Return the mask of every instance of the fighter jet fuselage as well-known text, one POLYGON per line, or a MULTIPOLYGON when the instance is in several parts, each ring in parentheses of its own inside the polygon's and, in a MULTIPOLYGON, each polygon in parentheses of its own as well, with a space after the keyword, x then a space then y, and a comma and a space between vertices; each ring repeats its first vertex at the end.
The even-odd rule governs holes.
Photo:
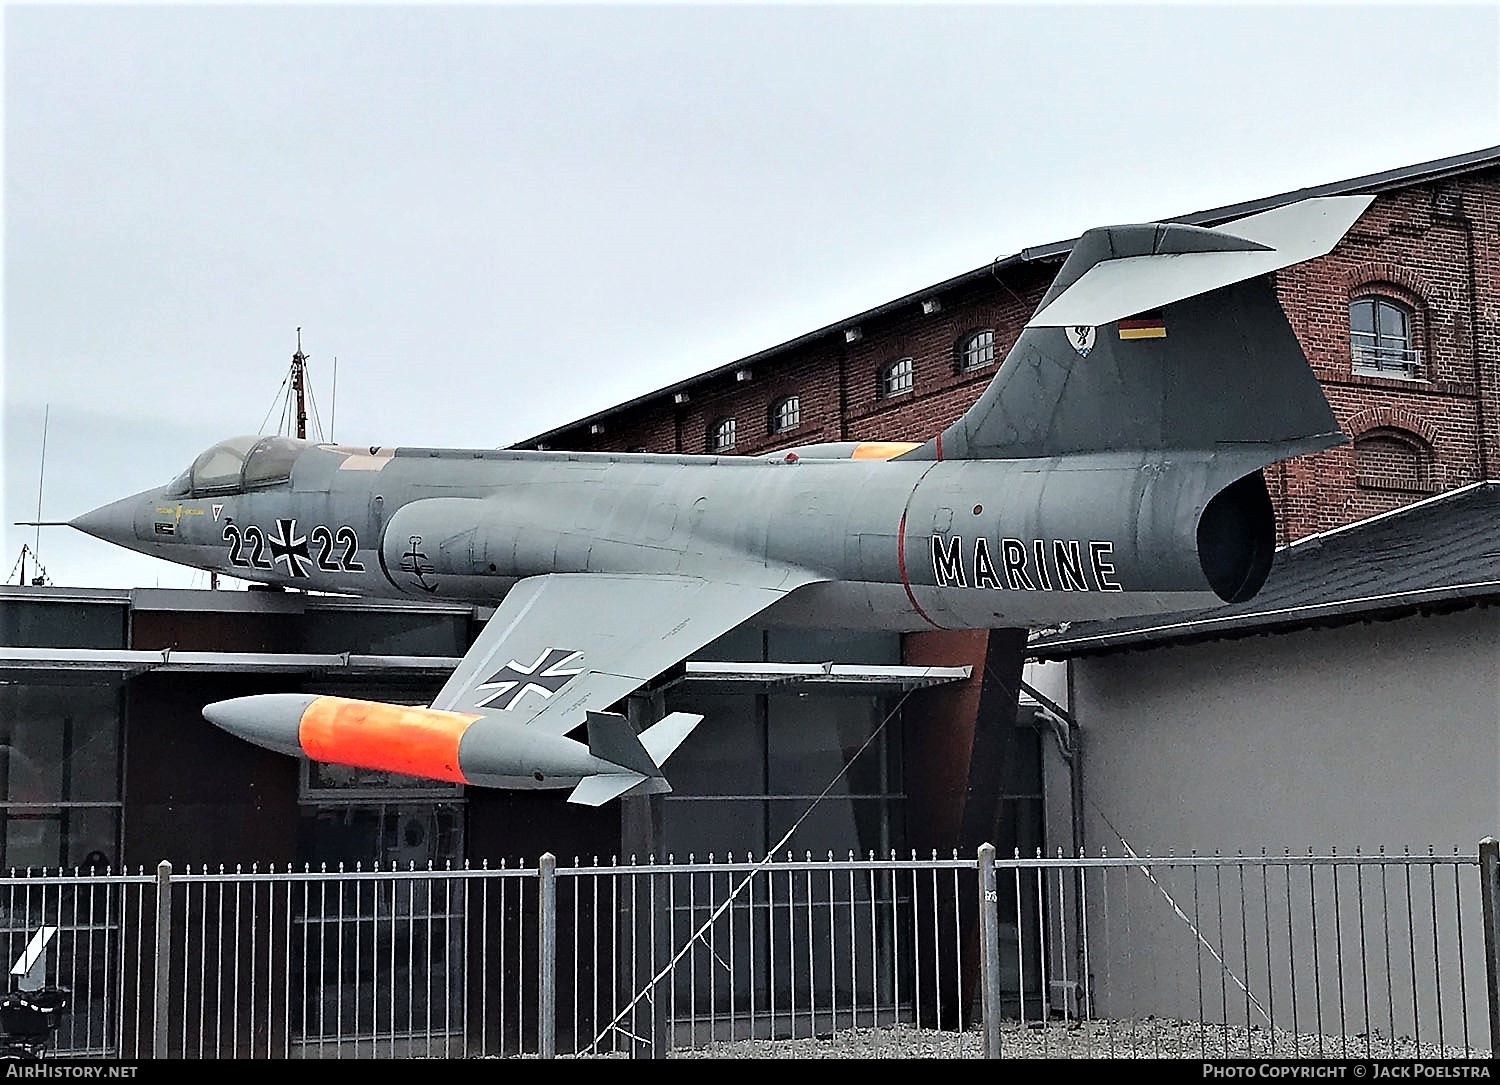
POLYGON ((898 631, 1024 627, 1185 609, 1250 599, 1268 576, 1277 532, 1261 468, 1344 440, 1278 300, 1270 273, 1329 251, 1370 203, 1370 196, 1308 199, 1208 229, 1171 222, 1093 229, 1079 239, 1041 304, 974 405, 924 444, 820 444, 749 457, 319 445, 279 437, 231 439, 204 452, 177 480, 78 517, 77 528, 136 550, 251 581, 305 590, 465 601, 497 608, 449 681, 426 709, 303 694, 267 694, 208 705, 205 716, 234 734, 281 752, 489 787, 572 787, 571 801, 597 805, 615 797, 669 791, 660 766, 700 719, 676 712, 638 734, 616 709, 623 700, 725 632, 747 622, 898 631))
POLYGON ((726 580, 748 573, 763 583, 768 568, 804 573, 809 585, 765 614, 768 623, 890 630, 1016 626, 1207 605, 1257 586, 1267 567, 1275 524, 1257 474, 1215 500, 1212 456, 1176 449, 1170 456, 1117 453, 1018 461, 918 461, 836 458, 825 448, 748 458, 321 446, 278 438, 241 438, 210 449, 209 460, 220 464, 242 449, 248 467, 273 452, 291 460, 289 478, 266 485, 182 486, 146 492, 80 518, 78 526, 148 554, 251 581, 313 591, 450 600, 493 605, 515 581, 547 574, 676 574, 726 580), (1199 543, 1226 517, 1241 525, 1233 553, 1205 552, 1199 543))

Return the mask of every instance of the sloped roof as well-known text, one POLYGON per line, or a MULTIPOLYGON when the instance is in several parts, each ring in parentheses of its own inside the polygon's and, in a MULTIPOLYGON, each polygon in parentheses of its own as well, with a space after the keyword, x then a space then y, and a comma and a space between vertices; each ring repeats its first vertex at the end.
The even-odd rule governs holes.
MULTIPOLYGON (((1062 262, 1076 242, 1077 238, 1024 248, 1015 254, 935 284, 773 346, 515 443, 511 448, 530 448, 660 399, 734 373, 738 369, 769 361, 787 352, 881 316, 919 303, 924 299, 1017 266, 1046 261, 1062 262)), ((1163 221, 1209 226, 1312 197, 1382 192, 1500 165, 1500 145, 1444 158, 1168 218, 1163 221)))
POLYGON ((1279 550, 1265 585, 1252 600, 1239 604, 1139 618, 1076 623, 1032 634, 1029 657, 1048 660, 1197 641, 1271 633, 1500 603, 1500 480, 1471 484, 1360 522, 1300 540, 1279 550))

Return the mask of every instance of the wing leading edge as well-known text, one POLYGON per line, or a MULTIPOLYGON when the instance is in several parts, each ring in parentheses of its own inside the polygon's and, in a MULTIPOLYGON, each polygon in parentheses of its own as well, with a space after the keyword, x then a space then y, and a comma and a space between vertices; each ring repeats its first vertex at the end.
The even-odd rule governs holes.
POLYGON ((749 620, 812 578, 777 570, 774 584, 720 583, 692 576, 553 574, 523 580, 511 590, 430 707, 434 710, 478 716, 462 735, 458 759, 469 782, 511 785, 510 771, 490 772, 489 766, 512 765, 516 730, 560 738, 586 726, 588 751, 599 771, 583 775, 569 800, 593 806, 621 795, 670 791, 659 767, 702 717, 675 712, 638 735, 623 716, 606 710, 710 641, 749 620))

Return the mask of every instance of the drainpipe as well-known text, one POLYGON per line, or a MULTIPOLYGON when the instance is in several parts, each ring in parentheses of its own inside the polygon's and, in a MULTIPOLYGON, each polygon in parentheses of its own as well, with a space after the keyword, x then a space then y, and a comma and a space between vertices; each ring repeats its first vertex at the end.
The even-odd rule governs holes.
POLYGON ((1476 384, 1476 425, 1479 433, 1478 450, 1479 481, 1490 479, 1488 435, 1486 425, 1484 369, 1480 344, 1480 330, 1477 297, 1478 290, 1475 233, 1474 223, 1463 208, 1461 193, 1456 199, 1457 210, 1443 211, 1434 206, 1432 213, 1434 219, 1447 220, 1464 234, 1465 244, 1470 352, 1476 384))
POLYGON ((1479 459, 1480 481, 1490 479, 1488 433, 1486 423, 1486 388, 1484 378, 1484 367, 1480 345, 1480 331, 1477 298, 1477 278, 1474 221, 1461 210, 1453 216, 1465 235, 1471 353, 1476 381, 1476 422, 1479 432, 1479 459))
MULTIPOLYGON (((1085 851, 1082 729, 1074 716, 1023 680, 1020 688, 1042 706, 1035 715, 1048 725, 1061 756, 1069 768, 1072 858, 1084 857, 1085 851)), ((1076 872, 1073 898, 1074 930, 1078 932, 1075 947, 1075 976, 1085 976, 1086 961, 1084 931, 1083 883, 1084 871, 1080 867, 1076 872)), ((1068 666, 1068 695, 1070 703, 1073 698, 1073 672, 1070 660, 1068 666)), ((1092 1007, 1083 1007, 1081 990, 1078 1013, 1091 1012, 1092 1007)), ((1082 990, 1093 991, 1092 978, 1082 990)))
MULTIPOLYGON (((1083 762, 1081 726, 1071 714, 1023 680, 1020 687, 1042 707, 1036 716, 1046 723, 1056 743, 1060 755, 1068 766, 1070 778, 1071 850, 1074 857, 1083 855, 1085 846, 1083 811, 1083 762)), ((1072 670, 1070 662, 1068 673, 1069 692, 1071 700, 1072 670)))

